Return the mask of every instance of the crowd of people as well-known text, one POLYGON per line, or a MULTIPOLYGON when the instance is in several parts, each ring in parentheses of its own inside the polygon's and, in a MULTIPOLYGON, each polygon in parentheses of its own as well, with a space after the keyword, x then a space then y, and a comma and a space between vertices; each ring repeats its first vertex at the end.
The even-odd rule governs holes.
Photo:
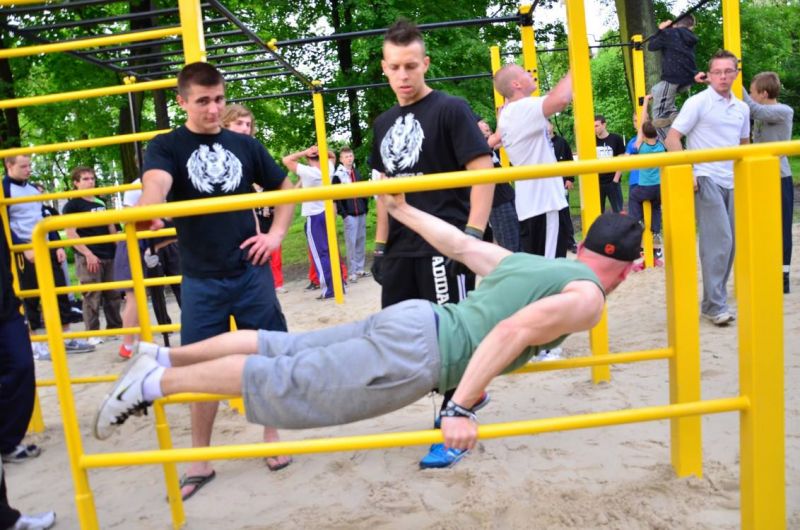
MULTIPOLYGON (((131 361, 96 415, 94 433, 102 440, 155 399, 178 392, 209 392, 244 396, 248 421, 264 425, 263 441, 279 441, 278 428, 305 428, 357 421, 400 408, 435 390, 444 396, 434 426, 443 430, 445 443, 434 444, 420 461, 420 468, 452 467, 476 444, 476 413, 490 401, 486 388, 492 378, 555 350, 568 334, 591 328, 600 318, 605 298, 626 276, 640 257, 643 201, 652 203, 657 260, 670 259, 660 251, 660 169, 646 166, 630 176, 628 214, 624 216, 621 171, 599 175, 601 210, 607 198, 612 211, 601 215, 577 246, 567 201, 575 179, 558 177, 379 197, 376 203, 376 230, 371 269, 366 269, 367 197, 336 201, 344 226, 346 261, 332 268, 323 201, 302 203, 310 264, 310 288, 319 289, 319 300, 332 299, 335 273, 348 285, 371 276, 381 287, 381 312, 363 321, 308 333, 290 333, 277 294, 285 291, 281 267, 281 247, 293 217, 294 205, 141 222, 138 229, 177 228, 177 237, 142 241, 140 248, 148 276, 183 274, 173 293, 180 306, 180 346, 137 343, 134 336, 124 336, 118 355, 131 361), (231 316, 238 331, 229 332, 231 316)), ((398 102, 376 119, 369 168, 382 179, 497 167, 501 146, 514 167, 573 159, 567 141, 554 134, 551 119, 572 101, 572 78, 569 72, 544 96, 535 98, 536 80, 518 64, 505 65, 494 76, 494 88, 507 100, 497 117, 496 133, 465 101, 429 87, 425 79, 430 63, 421 32, 413 23, 400 19, 384 34, 382 68, 398 102)), ((211 64, 195 63, 185 66, 178 77, 177 102, 186 114, 185 124, 150 141, 143 160, 141 192, 125 194, 125 207, 322 185, 322 164, 327 164, 333 184, 345 185, 363 180, 352 149, 345 146, 323 162, 316 144, 282 157, 283 166, 299 178, 296 186, 256 137, 255 115, 242 105, 226 105, 224 78, 211 64)), ((738 72, 738 58, 723 49, 710 59, 707 73, 695 69, 693 18, 684 16, 677 24, 664 23, 648 47, 663 54, 663 76, 634 118, 638 135, 628 143, 607 129, 604 116, 595 116, 597 158, 664 152, 691 149, 737 145, 753 141, 789 140, 793 109, 778 102, 781 81, 771 71, 756 75, 743 102, 730 91, 738 72), (675 97, 696 82, 710 85, 677 108, 675 97)), ((11 263, 3 230, 0 352, 2 365, 0 447, 4 462, 23 462, 39 455, 41 448, 22 442, 33 405, 34 360, 49 357, 42 345, 27 338, 44 327, 38 297, 24 299, 25 321, 11 287, 11 267, 16 265, 21 289, 36 289, 35 261, 31 250, 11 263)), ((700 258, 703 280, 702 316, 719 327, 736 319, 725 290, 733 259, 733 162, 694 164, 700 258)), ((128 249, 123 243, 74 244, 76 274, 81 284, 130 279, 128 249)), ((108 329, 136 326, 136 301, 131 291, 84 291, 81 317, 87 330, 99 330, 102 312, 108 329)), ((5 159, 4 193, 9 198, 40 194, 30 182, 31 158, 22 155, 5 159)), ((40 202, 10 205, 8 215, 13 244, 30 242, 33 227, 45 215, 40 202)), ((219 403, 191 404, 192 447, 209 446, 219 403)), ((784 231, 784 293, 789 291, 792 189, 788 160, 781 160, 784 231)), ((7 505, 4 478, 0 492, 0 528, 49 528, 56 515, 22 516, 7 505)), ((181 479, 182 497, 189 499, 216 476, 211 462, 192 462, 181 479)), ((68 200, 62 214, 102 211, 107 205, 89 195, 68 200)), ((82 165, 70 173, 75 190, 95 188, 95 169, 82 165)), ((68 239, 115 234, 119 225, 66 229, 68 239)), ((162 287, 150 291, 158 323, 170 322, 162 287)), ((51 261, 57 285, 65 285, 63 249, 52 250, 51 261)), ((77 319, 66 296, 58 296, 64 330, 77 319)), ((92 351, 100 341, 68 340, 67 353, 92 351)), ((266 458, 267 468, 276 472, 292 463, 288 455, 266 458)))

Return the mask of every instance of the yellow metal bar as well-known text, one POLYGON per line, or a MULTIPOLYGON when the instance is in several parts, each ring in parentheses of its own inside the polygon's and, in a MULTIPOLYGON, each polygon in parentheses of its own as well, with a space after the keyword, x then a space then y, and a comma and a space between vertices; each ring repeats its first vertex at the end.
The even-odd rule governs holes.
MULTIPOLYGON (((19 279, 16 264, 16 260, 25 258, 14 253, 13 246, 7 207, 2 201, 8 200, 4 197, 3 187, 0 185, 0 221, 1 219, 5 238, 9 246, 10 254, 10 267, 12 279, 12 287, 15 293, 20 291, 19 279)), ((3 165, 3 169, 5 172, 5 168, 3 165)))
MULTIPOLYGON (((592 94, 592 83, 587 40, 584 5, 582 0, 565 0, 567 11, 569 56, 573 82, 573 110, 576 141, 579 160, 585 161, 597 158, 596 145, 594 130, 594 112, 592 94)), ((600 212, 599 177, 596 170, 580 174, 581 215, 584 235, 600 212)), ((607 312, 604 308, 600 322, 590 331, 591 352, 596 355, 609 354, 608 337, 607 312)), ((594 383, 609 381, 611 376, 608 366, 592 367, 592 379, 594 383)), ((568 170, 561 174, 567 175, 568 170)))
POLYGON ((75 502, 81 529, 98 529, 98 525, 92 492, 90 488, 86 469, 79 465, 79 461, 83 454, 82 444, 68 369, 57 299, 53 291, 55 286, 49 251, 45 243, 48 233, 39 222, 34 229, 32 236, 34 247, 37 278, 42 293, 41 304, 48 336, 54 374, 57 382, 58 399, 63 420, 64 435, 75 489, 75 502))
MULTIPOLYGON (((523 67, 526 71, 530 72, 536 84, 536 89, 533 93, 534 96, 539 96, 540 92, 535 41, 535 32, 532 24, 523 23, 520 27, 522 48, 523 67)), ((532 6, 529 4, 524 4, 519 7, 519 11, 520 15, 527 15, 531 13, 532 6)))
POLYGON ((641 117, 641 112, 643 104, 643 98, 646 94, 646 88, 644 64, 644 51, 642 45, 642 35, 634 35, 631 39, 634 45, 632 48, 632 59, 634 90, 634 108, 637 115, 641 117))
POLYGON ((739 0, 722 0, 723 32, 724 48, 736 55, 738 59, 738 68, 740 73, 735 79, 731 88, 734 94, 741 99, 743 87, 742 82, 742 55, 739 0))
POLYGON ((643 201, 642 205, 645 230, 644 228, 642 243, 644 258, 644 267, 646 268, 654 266, 653 244, 652 223, 652 203, 649 201, 643 201))
MULTIPOLYGON (((69 384, 88 384, 112 382, 116 381, 118 379, 118 375, 103 375, 99 376, 92 376, 74 377, 69 380, 69 384)), ((43 387, 56 386, 57 382, 55 379, 46 379, 42 380, 36 380, 36 387, 43 387)))
POLYGON ((124 228, 127 238, 127 248, 133 286, 133 290, 137 306, 137 313, 141 329, 140 336, 140 340, 150 342, 153 340, 153 336, 147 302, 147 297, 144 282, 144 275, 141 255, 136 234, 136 226, 132 223, 127 223, 124 228))
POLYGON ((154 131, 120 135, 84 140, 71 141, 44 145, 25 147, 4 149, 0 150, 0 158, 4 158, 14 156, 46 153, 106 146, 145 141, 149 140, 158 135, 170 132, 169 129, 154 131))
MULTIPOLYGON (((490 49, 490 55, 491 67, 493 75, 502 67, 500 55, 500 50, 498 46, 492 46, 490 49)), ((493 86, 493 94, 495 110, 495 117, 499 117, 499 112, 504 103, 504 98, 493 86)), ((501 146, 499 150, 501 166, 504 167, 509 167, 510 163, 505 149, 501 146)))
MULTIPOLYGON (((433 430, 281 442, 197 448, 183 448, 166 451, 153 450, 122 453, 110 453, 83 455, 80 464, 86 468, 115 467, 133 465, 149 465, 167 462, 182 462, 265 457, 269 455, 300 454, 380 449, 443 442, 441 430, 433 430)), ((667 405, 569 416, 484 425, 479 426, 479 437, 484 440, 490 439, 592 428, 705 414, 712 414, 745 410, 749 405, 747 398, 738 396, 676 405, 667 405)))
POLYGON ((34 394, 34 407, 32 416, 28 428, 28 432, 40 433, 44 432, 45 428, 41 406, 41 404, 37 390, 34 394))
MULTIPOLYGON (((330 265, 335 299, 338 305, 344 302, 341 267, 336 224, 335 206, 332 200, 325 200, 325 217, 329 251, 330 265)), ((321 92, 315 89, 312 94, 315 119, 316 134, 320 160, 320 166, 323 186, 331 186, 331 179, 328 155, 327 132, 326 133, 324 106, 321 92)), ((314 88, 320 88, 322 84, 318 81, 313 81, 314 88)), ((324 271, 318 271, 321 276, 324 271)))
MULTIPOLYGON (((675 353, 669 364, 670 392, 670 402, 674 404, 700 400, 699 303, 697 289, 697 265, 694 199, 692 169, 690 165, 664 168, 661 180, 664 238, 666 295, 668 343, 675 353)), ((702 475, 701 419, 695 417, 671 420, 671 454, 673 467, 678 476, 702 475)))
POLYGON ((182 31, 183 47, 185 64, 206 61, 206 53, 204 37, 202 9, 199 0, 178 0, 179 8, 180 20, 182 31))
POLYGON ((657 360, 670 359, 673 355, 673 351, 669 348, 634 352, 616 353, 601 355, 595 355, 542 362, 531 362, 513 372, 515 374, 550 371, 568 369, 582 368, 605 365, 657 360))
MULTIPOLYGON (((58 287, 54 290, 56 295, 90 291, 121 290, 132 287, 135 285, 133 280, 107 282, 92 284, 75 285, 64 287, 58 287)), ((166 277, 149 278, 142 280, 145 287, 159 286, 176 284, 180 283, 182 276, 164 276, 166 277)), ((30 289, 21 291, 16 295, 20 298, 27 298, 39 296, 40 290, 30 289)), ((108 333, 111 335, 119 333, 119 329, 115 329, 116 333, 108 333)))
POLYGON ((0 109, 12 108, 16 108, 75 100, 80 100, 105 96, 169 88, 176 87, 177 79, 171 79, 99 88, 82 90, 12 99, 0 100, 0 109))
POLYGON ((170 27, 154 30, 126 33, 101 37, 97 37, 54 43, 4 49, 0 49, 0 59, 5 59, 58 52, 74 51, 89 48, 95 48, 119 44, 150 40, 155 40, 171 36, 181 35, 181 27, 170 27))
POLYGON ((96 188, 89 190, 73 190, 58 192, 45 193, 38 195, 13 198, 3 198, 0 202, 5 205, 9 205, 33 202, 38 202, 103 195, 109 195, 115 193, 141 189, 141 183, 130 184, 126 184, 96 188))
POLYGON ((735 204, 735 232, 736 248, 735 265, 738 272, 738 317, 740 393, 750 399, 751 407, 742 413, 740 430, 741 524, 742 530, 786 528, 786 486, 784 412, 784 341, 781 263, 780 178, 778 157, 742 160, 734 165, 735 204))
MULTIPOLYGON (((451 172, 420 176, 413 179, 386 179, 379 181, 362 182, 345 186, 324 186, 312 188, 275 191, 268 193, 257 193, 174 202, 150 206, 70 215, 68 220, 63 216, 50 216, 41 222, 43 229, 50 231, 74 227, 96 226, 113 223, 126 223, 161 217, 181 217, 203 213, 207 214, 316 200, 333 200, 356 197, 366 197, 378 194, 412 192, 470 186, 477 184, 571 175, 635 168, 642 163, 634 157, 617 157, 612 159, 579 161, 484 170, 451 172)), ((742 158, 759 154, 775 155, 800 153, 800 141, 748 145, 731 148, 676 152, 648 155, 648 163, 659 166, 742 158)), ((600 210, 598 197, 595 213, 600 210)))
MULTIPOLYGON (((179 483, 179 479, 176 463, 163 462, 163 468, 168 498, 173 524, 173 528, 177 530, 185 524, 185 515, 179 483)), ((167 450, 172 449, 171 435, 164 407, 161 402, 157 401, 153 404, 156 432, 160 450, 167 450)))

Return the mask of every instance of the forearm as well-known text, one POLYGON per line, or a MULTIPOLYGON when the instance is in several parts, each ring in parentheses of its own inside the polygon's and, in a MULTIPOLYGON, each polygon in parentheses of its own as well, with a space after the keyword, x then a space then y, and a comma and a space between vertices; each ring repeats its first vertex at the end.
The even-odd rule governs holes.
MULTIPOLYGON (((295 203, 276 205, 273 215, 273 221, 268 234, 279 236, 282 241, 287 233, 293 219, 295 203)), ((290 190, 295 187, 288 178, 285 178, 277 190, 290 190)))
MULTIPOLYGON (((77 252, 86 257, 94 254, 91 251, 86 245, 81 244, 77 244, 73 246, 73 247, 77 252)), ((78 239, 79 237, 76 229, 72 228, 67 228, 66 231, 67 239, 78 239)))
POLYGON ((679 133, 673 128, 669 132, 666 137, 664 143, 665 146, 668 151, 682 151, 683 147, 681 143, 681 134, 679 133))
POLYGON ((159 204, 164 203, 171 186, 171 177, 165 177, 166 173, 151 173, 147 172, 142 179, 142 194, 137 204, 141 206, 159 204))
POLYGON ((470 197, 470 210, 467 225, 478 229, 485 232, 491 210, 494 192, 495 184, 488 184, 486 185, 476 185, 471 188, 470 197))
MULTIPOLYGON (((418 234, 445 256, 452 259, 463 262, 461 255, 465 250, 469 243, 476 240, 454 226, 405 203, 394 208, 390 212, 393 217, 418 234)), ((375 239, 379 241, 377 233, 375 239)))
POLYGON ((388 214, 384 205, 381 201, 376 201, 376 228, 375 241, 378 242, 386 243, 388 239, 388 234, 389 230, 388 226, 389 222, 388 218, 388 214))

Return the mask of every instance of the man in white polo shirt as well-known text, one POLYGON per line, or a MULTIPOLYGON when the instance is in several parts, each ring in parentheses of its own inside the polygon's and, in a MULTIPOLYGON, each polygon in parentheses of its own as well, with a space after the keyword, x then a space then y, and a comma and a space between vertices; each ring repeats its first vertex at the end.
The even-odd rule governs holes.
MULTIPOLYGON (((512 166, 555 163, 556 159, 548 133, 548 118, 567 107, 572 99, 571 73, 567 74, 546 97, 530 97, 536 88, 536 82, 528 71, 515 64, 507 64, 496 73, 494 84, 497 91, 506 98, 507 103, 501 112, 498 122, 498 131, 512 166)), ((561 177, 540 179, 522 180, 516 183, 516 209, 520 224, 520 242, 522 251, 553 258, 566 256, 566 247, 558 249, 559 211, 567 206, 563 191, 563 181, 561 177)))
MULTIPOLYGON (((727 303, 726 285, 731 271, 734 255, 734 230, 733 161, 694 164, 695 200, 699 232, 699 243, 703 285, 702 316, 718 326, 725 326, 735 319, 727 303)), ((665 143, 668 151, 681 151, 681 137, 687 135, 687 149, 691 150, 734 146, 749 143, 750 123, 748 106, 732 94, 731 87, 738 74, 738 61, 736 56, 727 50, 720 50, 710 59, 707 80, 709 88, 686 101, 668 134, 665 143)))

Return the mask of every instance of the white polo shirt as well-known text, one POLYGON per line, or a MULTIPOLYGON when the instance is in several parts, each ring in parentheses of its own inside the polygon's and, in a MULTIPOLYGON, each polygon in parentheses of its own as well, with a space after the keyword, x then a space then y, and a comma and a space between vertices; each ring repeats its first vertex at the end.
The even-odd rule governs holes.
MULTIPOLYGON (((498 126, 503 146, 506 150, 510 163, 515 166, 553 163, 557 162, 550 139, 547 134, 547 120, 543 112, 544 97, 526 97, 507 104, 500 115, 498 126)), ((542 179, 522 180, 516 182, 515 191, 515 204, 518 217, 520 221, 551 211, 559 211, 567 206, 564 194, 563 178, 559 177, 542 179)))
MULTIPOLYGON (((721 96, 710 86, 704 91, 687 99, 671 127, 687 137, 687 150, 738 146, 741 139, 749 138, 750 128, 749 107, 731 93, 729 100, 721 96)), ((693 166, 695 176, 706 176, 719 186, 729 189, 733 189, 733 161, 719 161, 721 162, 698 163, 693 166)))
MULTIPOLYGON (((308 188, 317 187, 322 185, 322 178, 321 169, 299 163, 295 172, 301 180, 303 188, 308 188)), ((308 202, 303 202, 301 208, 301 215, 307 217, 324 212, 324 201, 310 201, 308 202)), ((334 169, 333 164, 329 162, 329 176, 333 177, 334 169)))

